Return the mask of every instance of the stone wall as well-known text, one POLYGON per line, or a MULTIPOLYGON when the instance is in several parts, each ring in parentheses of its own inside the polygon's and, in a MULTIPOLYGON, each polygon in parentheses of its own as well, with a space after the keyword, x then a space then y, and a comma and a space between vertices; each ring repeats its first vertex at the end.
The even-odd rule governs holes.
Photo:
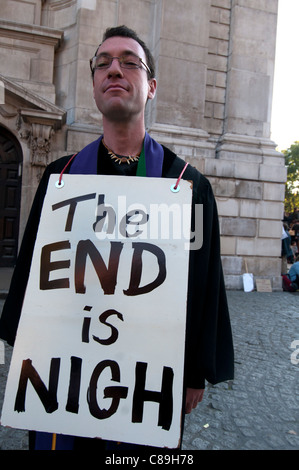
MULTIPOLYGON (((44 164, 63 155, 75 152, 97 137, 101 130, 102 122, 93 100, 89 63, 106 27, 123 24, 135 29, 150 47, 157 62, 158 91, 156 99, 149 104, 146 113, 146 124, 153 137, 176 152, 208 177, 214 189, 219 213, 223 262, 227 288, 242 288, 242 275, 247 269, 257 277, 270 278, 274 289, 281 289, 281 233, 286 172, 282 155, 275 151, 275 143, 270 140, 270 123, 273 81, 278 0, 190 0, 186 3, 178 0, 33 0, 2 1, 6 7, 1 10, 0 29, 0 57, 10 55, 7 68, 0 60, 0 73, 14 85, 18 85, 31 92, 25 106, 46 112, 48 121, 22 115, 18 110, 22 107, 21 92, 10 95, 10 112, 14 109, 21 125, 0 107, 0 122, 21 140, 25 161, 31 162, 23 171, 25 181, 35 173, 32 189, 36 186, 39 175, 38 167, 32 164, 32 152, 28 137, 37 123, 50 126, 49 147, 44 164), (23 14, 19 15, 21 3, 23 14)), ((23 221, 28 211, 30 198, 24 185, 23 221)))

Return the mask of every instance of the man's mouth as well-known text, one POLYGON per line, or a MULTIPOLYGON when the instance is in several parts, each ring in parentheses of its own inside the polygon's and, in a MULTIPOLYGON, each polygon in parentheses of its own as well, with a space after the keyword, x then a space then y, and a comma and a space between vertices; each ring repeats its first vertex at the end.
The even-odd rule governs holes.
POLYGON ((105 92, 110 91, 126 91, 126 88, 123 86, 119 84, 113 84, 109 85, 109 86, 105 88, 105 92))

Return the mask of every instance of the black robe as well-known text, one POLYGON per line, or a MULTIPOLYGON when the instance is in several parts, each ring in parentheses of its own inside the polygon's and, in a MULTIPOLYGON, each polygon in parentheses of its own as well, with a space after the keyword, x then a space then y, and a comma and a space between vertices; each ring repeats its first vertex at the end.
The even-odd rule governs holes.
MULTIPOLYGON (((208 180, 199 172, 189 165, 182 178, 193 181, 193 204, 203 204, 203 245, 199 250, 190 250, 187 314, 185 362, 185 372, 184 383, 186 387, 195 388, 204 388, 206 380, 213 384, 233 378, 234 364, 234 358, 232 336, 221 262, 220 255, 220 242, 217 209, 212 189, 208 180)), ((50 174, 55 173, 60 173, 72 156, 67 156, 59 159, 50 164, 46 169, 37 190, 23 238, 17 262, 12 279, 10 289, 2 313, 0 321, 0 337, 13 346, 21 312, 22 305, 26 289, 40 216, 50 174)), ((136 175, 136 165, 119 165, 111 160, 101 143, 99 150, 98 167, 98 174, 113 174, 136 175)), ((178 178, 184 166, 185 162, 164 146, 164 157, 162 177, 169 178, 178 178)), ((194 232, 194 210, 192 210, 192 229, 194 232)), ((70 165, 64 172, 69 172, 70 165)))

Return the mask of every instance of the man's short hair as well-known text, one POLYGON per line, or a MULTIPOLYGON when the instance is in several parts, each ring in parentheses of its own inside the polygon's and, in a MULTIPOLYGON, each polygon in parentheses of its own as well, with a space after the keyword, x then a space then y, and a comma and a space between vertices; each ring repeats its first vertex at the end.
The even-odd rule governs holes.
MULTIPOLYGON (((146 58, 147 64, 151 71, 151 73, 148 73, 148 78, 150 79, 155 77, 155 64, 154 59, 149 49, 146 45, 144 41, 140 39, 136 32, 124 25, 115 27, 107 28, 104 34, 103 33, 102 43, 109 38, 114 37, 125 37, 133 39, 140 44, 144 51, 146 58)), ((95 54, 97 54, 97 50, 95 54)))

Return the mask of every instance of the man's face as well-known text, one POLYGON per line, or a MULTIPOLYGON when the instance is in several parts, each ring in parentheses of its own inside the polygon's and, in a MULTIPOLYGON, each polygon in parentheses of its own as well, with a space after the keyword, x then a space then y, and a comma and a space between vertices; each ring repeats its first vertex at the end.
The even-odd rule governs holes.
MULTIPOLYGON (((136 118, 143 118, 145 106, 148 99, 152 99, 155 95, 156 87, 156 80, 152 79, 148 80, 147 72, 143 65, 137 69, 129 69, 121 67, 118 60, 114 59, 109 68, 102 70, 96 69, 94 73, 93 90, 95 101, 98 108, 105 118, 116 121, 121 121, 136 118)), ((128 52, 132 52, 139 57, 146 63, 146 58, 142 47, 134 40, 130 38, 120 37, 112 37, 104 41, 97 51, 97 57, 101 54, 106 54, 112 57, 119 57, 128 52)))

